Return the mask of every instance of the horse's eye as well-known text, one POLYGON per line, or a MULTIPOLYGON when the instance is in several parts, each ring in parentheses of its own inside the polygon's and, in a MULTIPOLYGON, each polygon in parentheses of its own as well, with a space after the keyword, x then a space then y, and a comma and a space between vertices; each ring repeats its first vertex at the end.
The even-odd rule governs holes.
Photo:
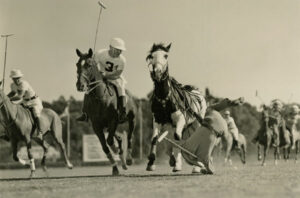
POLYGON ((165 53, 164 58, 167 59, 168 57, 167 53, 166 55, 165 53))

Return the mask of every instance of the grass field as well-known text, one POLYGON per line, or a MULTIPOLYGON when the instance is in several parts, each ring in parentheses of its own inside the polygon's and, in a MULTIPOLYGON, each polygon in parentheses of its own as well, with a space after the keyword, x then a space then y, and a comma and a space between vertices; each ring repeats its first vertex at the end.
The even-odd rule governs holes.
POLYGON ((281 160, 276 167, 272 161, 268 161, 267 167, 261 167, 254 158, 244 166, 238 160, 234 158, 234 166, 224 165, 221 161, 215 162, 216 173, 213 175, 190 175, 191 167, 185 164, 182 172, 175 174, 171 172, 171 168, 165 163, 157 165, 157 170, 154 172, 145 172, 146 164, 132 166, 126 171, 120 170, 122 175, 114 177, 110 176, 111 172, 111 167, 107 166, 91 167, 75 167, 72 171, 65 168, 49 168, 50 177, 47 179, 41 169, 37 169, 37 178, 28 180, 29 170, 24 169, 14 170, 0 170, 0 198, 16 197, 21 198, 41 198, 46 197, 65 198, 90 197, 107 198, 112 197, 116 198, 139 197, 139 198, 162 197, 166 198, 187 197, 191 198, 198 197, 220 197, 224 198, 241 197, 300 197, 300 164, 295 164, 294 161, 285 162, 281 160))

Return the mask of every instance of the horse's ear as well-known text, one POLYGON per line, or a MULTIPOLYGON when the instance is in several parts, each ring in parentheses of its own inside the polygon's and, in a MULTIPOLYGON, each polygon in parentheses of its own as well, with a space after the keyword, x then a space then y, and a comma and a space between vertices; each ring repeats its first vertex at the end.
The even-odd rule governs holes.
POLYGON ((170 43, 166 48, 168 52, 169 52, 169 51, 171 47, 172 43, 170 43))
POLYGON ((81 54, 80 50, 76 49, 76 52, 79 57, 82 57, 82 52, 81 54))
POLYGON ((88 57, 92 57, 93 53, 93 51, 90 47, 88 53, 88 57))
POLYGON ((156 48, 156 44, 154 42, 151 48, 151 51, 156 48))

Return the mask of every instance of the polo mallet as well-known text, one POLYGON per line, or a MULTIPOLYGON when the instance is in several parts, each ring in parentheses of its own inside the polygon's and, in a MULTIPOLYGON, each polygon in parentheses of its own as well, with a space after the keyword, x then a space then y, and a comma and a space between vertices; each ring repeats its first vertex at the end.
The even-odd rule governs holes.
POLYGON ((100 7, 100 8, 97 24, 96 31, 94 45, 93 51, 95 52, 96 43, 97 41, 98 30, 100 21, 101 13, 102 13, 102 9, 106 9, 106 7, 102 2, 98 1, 98 3, 100 7))
POLYGON ((157 141, 160 142, 164 139, 176 147, 188 154, 196 159, 198 159, 198 157, 194 154, 188 150, 183 147, 172 140, 166 137, 168 135, 168 131, 166 131, 162 133, 159 137, 157 141))
POLYGON ((258 95, 258 90, 256 90, 255 96, 264 104, 265 104, 264 100, 258 95))

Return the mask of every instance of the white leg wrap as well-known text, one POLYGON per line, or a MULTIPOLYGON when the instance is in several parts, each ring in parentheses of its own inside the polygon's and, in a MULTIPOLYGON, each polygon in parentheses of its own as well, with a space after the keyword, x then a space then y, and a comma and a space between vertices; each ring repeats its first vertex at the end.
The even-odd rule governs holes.
POLYGON ((27 164, 25 160, 19 158, 19 163, 23 165, 26 165, 27 164))
POLYGON ((34 159, 31 159, 30 162, 30 167, 32 171, 35 171, 35 164, 34 159))

